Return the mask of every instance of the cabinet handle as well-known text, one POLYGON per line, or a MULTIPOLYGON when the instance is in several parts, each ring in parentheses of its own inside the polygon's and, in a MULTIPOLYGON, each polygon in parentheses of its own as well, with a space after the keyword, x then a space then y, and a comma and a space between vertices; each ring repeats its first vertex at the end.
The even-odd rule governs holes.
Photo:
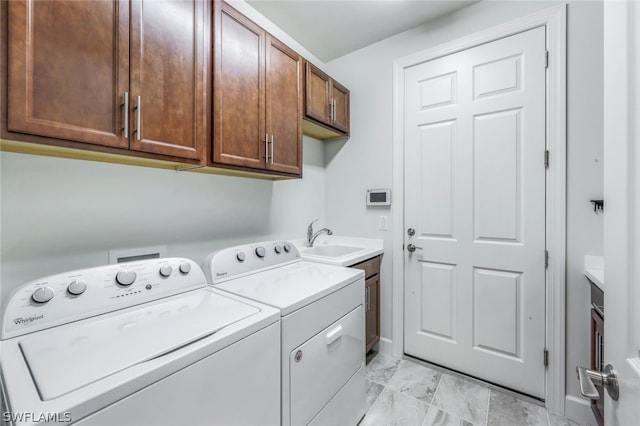
POLYGON ((124 111, 123 128, 124 138, 127 139, 129 138, 129 93, 125 91, 124 96, 124 103, 123 107, 124 111))
POLYGON ((330 345, 342 336, 343 332, 343 330, 342 325, 339 325, 327 333, 325 337, 326 345, 328 346, 330 345))
POLYGON ((366 309, 364 309, 368 312, 370 308, 370 289, 368 286, 366 289, 366 309))
POLYGON ((336 105, 335 100, 336 99, 332 98, 332 102, 333 108, 332 107, 333 115, 332 120, 335 121, 336 119, 336 105))
POLYGON ((141 96, 137 96, 136 115, 136 127, 135 131, 137 140, 140 141, 142 138, 141 131, 142 133, 141 124, 141 96))
POLYGON ((268 163, 269 161, 269 146, 268 148, 269 141, 269 137, 268 133, 265 133, 265 163, 268 163))
POLYGON ((274 136, 272 133, 271 138, 271 162, 273 165, 274 161, 274 136))
POLYGON ((600 334, 597 330, 595 333, 595 352, 594 369, 599 371, 600 369, 600 334))
POLYGON ((330 99, 329 108, 330 108, 329 115, 329 119, 332 120, 333 120, 333 101, 334 100, 330 99))

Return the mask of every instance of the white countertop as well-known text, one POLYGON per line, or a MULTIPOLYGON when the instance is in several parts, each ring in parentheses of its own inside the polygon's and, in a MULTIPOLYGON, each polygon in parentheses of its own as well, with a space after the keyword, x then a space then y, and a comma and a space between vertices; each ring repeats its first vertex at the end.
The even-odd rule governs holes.
POLYGON ((314 243, 314 247, 325 246, 341 246, 358 248, 361 249, 341 256, 330 256, 312 255, 304 252, 311 250, 306 245, 306 239, 292 240, 292 241, 299 251, 302 259, 309 261, 339 266, 351 266, 376 256, 382 254, 384 250, 384 244, 382 239, 374 239, 332 235, 330 236, 324 234, 317 237, 314 243))
POLYGON ((585 270, 584 274, 589 280, 598 286, 601 290, 605 291, 604 270, 604 260, 602 256, 595 256, 585 255, 585 270))

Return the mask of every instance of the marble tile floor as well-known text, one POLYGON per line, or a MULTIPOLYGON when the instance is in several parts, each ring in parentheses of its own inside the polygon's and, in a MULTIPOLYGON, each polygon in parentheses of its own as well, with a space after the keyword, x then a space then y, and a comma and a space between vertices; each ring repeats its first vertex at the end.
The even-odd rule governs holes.
POLYGON ((543 406, 509 393, 498 390, 495 386, 485 385, 480 381, 466 378, 443 369, 425 365, 419 361, 410 359, 396 360, 378 354, 367 364, 367 413, 359 426, 581 426, 571 420, 550 414, 543 406))

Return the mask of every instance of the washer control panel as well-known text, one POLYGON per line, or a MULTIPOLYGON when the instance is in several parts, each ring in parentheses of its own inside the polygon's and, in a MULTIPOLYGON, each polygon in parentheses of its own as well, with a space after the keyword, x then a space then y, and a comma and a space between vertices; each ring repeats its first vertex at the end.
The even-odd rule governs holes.
POLYGON ((294 244, 288 241, 277 240, 236 246, 220 250, 209 255, 206 260, 203 266, 210 284, 214 285, 231 279, 280 266, 284 264, 295 262, 301 259, 300 255, 294 244))
POLYGON ((192 260, 181 258, 163 258, 90 268, 58 274, 32 281, 21 286, 13 293, 6 307, 1 340, 62 324, 122 309, 206 286, 205 276, 201 268, 192 260))

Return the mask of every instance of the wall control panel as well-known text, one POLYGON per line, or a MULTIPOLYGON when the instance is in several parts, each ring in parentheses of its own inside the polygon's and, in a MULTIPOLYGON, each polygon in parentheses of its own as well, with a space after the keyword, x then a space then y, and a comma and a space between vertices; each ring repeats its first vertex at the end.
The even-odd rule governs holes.
POLYGON ((83 269, 49 276, 24 284, 12 295, 6 308, 1 340, 62 324, 126 308, 206 286, 205 276, 200 267, 192 260, 181 258, 163 258, 83 269))
POLYGON ((367 198, 366 200, 367 206, 391 206, 391 189, 368 189, 367 192, 367 198))

